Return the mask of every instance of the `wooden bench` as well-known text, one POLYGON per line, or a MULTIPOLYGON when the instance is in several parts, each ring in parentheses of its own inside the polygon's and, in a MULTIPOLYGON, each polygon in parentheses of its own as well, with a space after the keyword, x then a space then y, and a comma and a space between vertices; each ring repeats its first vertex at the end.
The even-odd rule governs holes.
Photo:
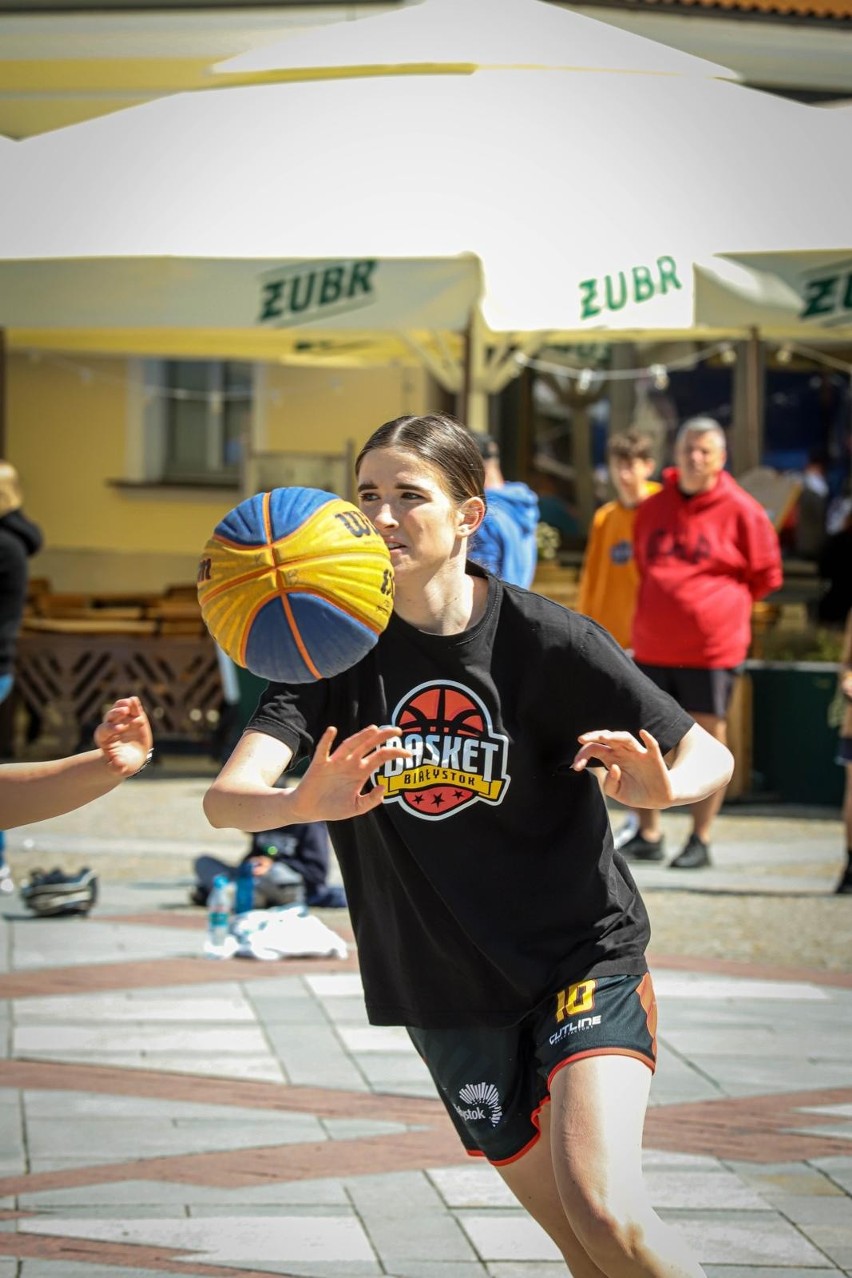
POLYGON ((53 592, 43 580, 32 584, 18 645, 14 689, 0 726, 0 752, 6 757, 55 757, 89 747, 91 735, 103 712, 118 696, 138 694, 152 720, 156 740, 204 748, 212 742, 225 706, 217 650, 202 621, 194 584, 172 586, 158 594, 130 592, 53 592))

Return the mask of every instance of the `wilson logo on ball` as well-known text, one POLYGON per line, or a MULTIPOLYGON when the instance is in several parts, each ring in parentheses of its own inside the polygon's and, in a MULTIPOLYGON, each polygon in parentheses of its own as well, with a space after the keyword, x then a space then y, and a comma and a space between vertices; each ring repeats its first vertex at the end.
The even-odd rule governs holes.
POLYGON ((234 661, 261 677, 276 682, 302 683, 333 676, 357 663, 375 644, 388 623, 393 608, 393 573, 388 550, 368 519, 356 507, 333 494, 312 488, 290 487, 260 493, 242 502, 220 521, 204 549, 198 572, 198 595, 203 619, 213 639, 234 661))

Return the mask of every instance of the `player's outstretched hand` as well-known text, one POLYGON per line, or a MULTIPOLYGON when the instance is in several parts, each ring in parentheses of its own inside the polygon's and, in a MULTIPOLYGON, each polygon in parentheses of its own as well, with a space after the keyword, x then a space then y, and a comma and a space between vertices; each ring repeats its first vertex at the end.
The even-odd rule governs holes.
POLYGON ((139 771, 146 764, 152 745, 152 733, 150 723, 138 697, 133 696, 117 700, 106 714, 94 734, 95 744, 101 751, 111 772, 121 777, 128 777, 139 771))
POLYGON ((330 726, 320 738, 310 765, 292 795, 291 821, 339 820, 361 815, 382 803, 385 792, 378 784, 366 793, 361 793, 374 770, 390 760, 411 758, 411 752, 398 745, 388 744, 394 739, 399 740, 398 728, 372 725, 346 738, 332 751, 337 729, 330 726))
POLYGON ((582 771, 590 764, 598 762, 608 770, 601 787, 606 795, 630 807, 659 809, 671 806, 674 800, 674 792, 668 768, 655 738, 644 729, 640 729, 638 741, 631 733, 605 730, 597 730, 582 734, 578 739, 581 745, 571 765, 575 771, 582 771))

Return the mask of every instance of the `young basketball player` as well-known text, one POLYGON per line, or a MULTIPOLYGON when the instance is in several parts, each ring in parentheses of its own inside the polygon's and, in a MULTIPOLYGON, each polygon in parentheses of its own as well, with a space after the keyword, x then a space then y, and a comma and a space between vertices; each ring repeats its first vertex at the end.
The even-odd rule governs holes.
POLYGON ((732 769, 731 754, 640 673, 607 631, 542 596, 505 584, 466 560, 467 544, 484 516, 482 459, 470 433, 449 416, 396 418, 373 433, 356 461, 359 504, 386 541, 395 568, 395 612, 375 648, 352 669, 316 684, 270 685, 247 731, 204 799, 212 824, 255 831, 298 821, 328 820, 350 904, 371 1023, 406 1025, 468 1152, 489 1158, 525 1207, 555 1240, 575 1278, 697 1278, 702 1269, 650 1207, 641 1176, 641 1136, 655 1054, 655 1002, 645 957, 649 920, 627 865, 614 850, 603 794, 645 809, 688 803, 726 783, 732 769), (312 759, 299 786, 288 792, 274 787, 282 771, 304 753, 312 759), (607 771, 601 786, 591 770, 602 765, 607 771))

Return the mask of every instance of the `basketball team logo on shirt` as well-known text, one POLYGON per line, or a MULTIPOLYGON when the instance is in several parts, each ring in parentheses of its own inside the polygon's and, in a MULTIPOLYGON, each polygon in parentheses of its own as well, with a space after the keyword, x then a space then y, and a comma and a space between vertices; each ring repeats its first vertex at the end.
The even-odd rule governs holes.
POLYGON ((494 731, 489 713, 482 701, 466 686, 450 681, 436 681, 420 684, 403 697, 395 709, 392 722, 399 727, 401 736, 393 741, 412 752, 412 760, 392 760, 375 774, 375 781, 386 790, 387 800, 395 800, 422 819, 441 820, 478 800, 494 805, 501 803, 510 779, 506 772, 508 738, 494 731))

